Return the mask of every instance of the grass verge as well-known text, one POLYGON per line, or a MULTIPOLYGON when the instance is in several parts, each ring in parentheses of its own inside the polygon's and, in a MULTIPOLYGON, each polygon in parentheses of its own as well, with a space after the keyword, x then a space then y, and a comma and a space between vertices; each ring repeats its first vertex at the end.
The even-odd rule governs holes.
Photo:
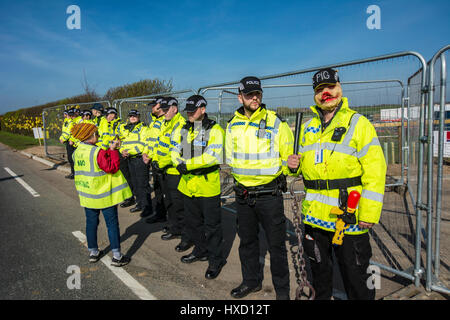
MULTIPOLYGON (((39 144, 38 140, 32 137, 15 134, 3 131, 0 131, 0 142, 13 148, 18 150, 22 150, 33 146, 39 146, 39 144)), ((41 145, 43 143, 42 139, 41 141, 41 145)))

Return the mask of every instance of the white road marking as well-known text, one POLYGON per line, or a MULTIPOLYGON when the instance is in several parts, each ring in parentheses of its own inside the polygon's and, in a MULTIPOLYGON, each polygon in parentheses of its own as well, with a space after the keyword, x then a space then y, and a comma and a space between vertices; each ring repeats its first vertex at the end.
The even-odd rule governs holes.
POLYGON ((12 170, 7 167, 3 168, 20 184, 29 192, 30 192, 33 197, 38 197, 41 195, 38 193, 32 188, 22 179, 15 174, 12 170))
MULTIPOLYGON (((154 296, 128 273, 121 267, 117 267, 111 266, 112 262, 110 256, 104 255, 100 260, 127 286, 142 300, 156 300, 158 299, 154 296)), ((75 231, 71 233, 81 242, 87 247, 87 242, 86 237, 81 231, 75 231)))

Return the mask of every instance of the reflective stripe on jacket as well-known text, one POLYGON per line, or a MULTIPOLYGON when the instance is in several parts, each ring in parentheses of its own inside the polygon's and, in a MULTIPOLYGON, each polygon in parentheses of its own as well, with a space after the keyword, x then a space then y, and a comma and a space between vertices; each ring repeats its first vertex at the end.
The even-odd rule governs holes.
POLYGON ((293 153, 293 134, 287 123, 279 117, 274 111, 268 110, 263 105, 255 111, 249 119, 244 114, 243 107, 237 110, 234 117, 228 122, 225 141, 226 147, 226 162, 231 166, 232 174, 238 183, 248 187, 261 185, 269 183, 282 173, 286 175, 291 174, 287 166, 287 157, 293 153))
POLYGON ((132 193, 120 169, 115 174, 109 174, 100 169, 97 162, 97 158, 100 148, 93 145, 87 144, 82 142, 74 152, 73 156, 74 162, 75 175, 74 179, 76 188, 78 192, 80 200, 80 205, 87 208, 100 209, 111 207, 131 197, 132 193))
MULTIPOLYGON (((313 118, 302 125, 299 142, 299 152, 301 156, 299 173, 307 180, 329 180, 361 177, 362 185, 347 188, 348 193, 353 190, 359 191, 361 196, 356 213, 357 223, 344 232, 354 234, 366 233, 368 229, 359 229, 358 220, 370 223, 378 223, 382 208, 385 184, 386 169, 387 169, 385 158, 374 127, 367 118, 350 109, 348 105, 348 100, 344 96, 342 105, 330 123, 322 133, 322 124, 316 106, 310 107, 314 114, 313 118), (332 141, 333 132, 339 127, 345 127, 345 132, 339 141, 332 141)), ((335 231, 336 215, 330 214, 331 207, 339 205, 339 189, 325 190, 309 189, 305 187, 306 197, 302 205, 302 212, 305 217, 305 223, 330 231, 335 231)))

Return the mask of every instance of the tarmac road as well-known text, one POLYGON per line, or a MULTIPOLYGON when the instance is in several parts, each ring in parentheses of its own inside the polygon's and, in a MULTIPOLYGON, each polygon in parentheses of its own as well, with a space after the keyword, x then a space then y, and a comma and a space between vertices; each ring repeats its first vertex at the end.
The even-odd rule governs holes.
POLYGON ((0 237, 1 241, 0 252, 0 284, 0 299, 136 299, 135 295, 110 272, 107 267, 100 264, 89 264, 87 257, 87 251, 72 234, 74 228, 83 230, 84 219, 82 210, 75 198, 75 190, 73 182, 65 181, 61 172, 49 169, 36 161, 28 159, 0 144, 0 237), (69 289, 66 282, 73 273, 67 273, 69 266, 79 266, 81 289, 69 289), (36 198, 12 177, 4 168, 9 168, 40 195, 36 198))
MULTIPOLYGON (((64 178, 65 173, 28 158, 0 144, 0 238, 2 242, 0 249, 0 262, 1 274, 0 299, 121 299, 140 299, 139 294, 133 288, 133 284, 124 284, 120 278, 114 274, 112 269, 117 269, 101 262, 89 264, 87 248, 72 233, 78 231, 85 234, 85 222, 84 211, 79 205, 79 201, 73 181, 64 178), (81 273, 80 277, 81 289, 68 289, 67 282, 72 273, 67 273, 69 266, 79 266, 81 273), (35 197, 8 172, 13 173, 40 195, 35 197)), ((132 214, 126 209, 119 208, 119 216, 122 252, 132 258, 131 263, 123 268, 132 279, 147 290, 150 298, 166 300, 221 300, 232 299, 228 293, 241 282, 241 273, 237 247, 239 243, 236 233, 236 219, 234 214, 223 210, 223 229, 228 262, 217 279, 208 281, 204 276, 208 262, 198 262, 191 264, 180 263, 181 256, 190 252, 178 253, 173 250, 180 240, 163 241, 161 238, 163 223, 149 225, 137 214, 132 214)), ((265 279, 262 291, 247 296, 246 300, 275 299, 269 268, 269 255, 261 258, 265 266, 265 279)), ((103 218, 101 218, 98 234, 99 246, 109 251, 109 244, 103 218)), ((292 297, 295 290, 295 277, 291 271, 291 287, 292 297)))
MULTIPOLYGON (((88 263, 88 250, 73 234, 74 230, 85 234, 85 222, 84 211, 79 205, 79 200, 72 180, 64 179, 65 173, 25 157, 0 143, 0 238, 2 242, 0 249, 0 282, 0 299, 99 299, 110 300, 139 299, 139 295, 132 289, 133 284, 125 284, 111 271, 119 268, 109 267, 101 262, 94 264, 88 263), (67 283, 73 272, 69 273, 71 266, 79 267, 81 288, 69 289, 67 283), (35 197, 12 176, 11 172, 21 179, 39 195, 35 197)), ((184 265, 179 260, 183 254, 173 251, 179 240, 165 241, 160 240, 162 224, 148 225, 137 214, 130 214, 127 209, 119 209, 119 217, 121 232, 122 252, 132 257, 132 262, 123 268, 131 278, 147 289, 151 298, 162 299, 228 299, 230 290, 240 283, 240 279, 233 280, 221 290, 212 290, 211 282, 203 277, 208 262, 198 262, 191 265, 184 265)), ((100 248, 110 249, 103 218, 101 218, 98 235, 100 248)), ((234 265, 235 274, 240 275, 239 265, 234 265)), ((229 213, 225 219, 234 219, 229 213)), ((222 286, 217 278, 218 283, 213 286, 222 286)), ((228 242, 233 244, 234 237, 228 242)))

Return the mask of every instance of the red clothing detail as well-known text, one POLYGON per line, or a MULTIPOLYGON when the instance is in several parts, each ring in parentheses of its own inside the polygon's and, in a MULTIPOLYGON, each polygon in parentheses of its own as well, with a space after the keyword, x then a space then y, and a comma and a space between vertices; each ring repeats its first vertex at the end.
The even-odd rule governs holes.
POLYGON ((105 150, 101 149, 98 154, 97 161, 98 165, 101 169, 107 173, 112 173, 112 174, 116 173, 119 169, 120 163, 119 153, 118 150, 111 150, 109 149, 105 150))

